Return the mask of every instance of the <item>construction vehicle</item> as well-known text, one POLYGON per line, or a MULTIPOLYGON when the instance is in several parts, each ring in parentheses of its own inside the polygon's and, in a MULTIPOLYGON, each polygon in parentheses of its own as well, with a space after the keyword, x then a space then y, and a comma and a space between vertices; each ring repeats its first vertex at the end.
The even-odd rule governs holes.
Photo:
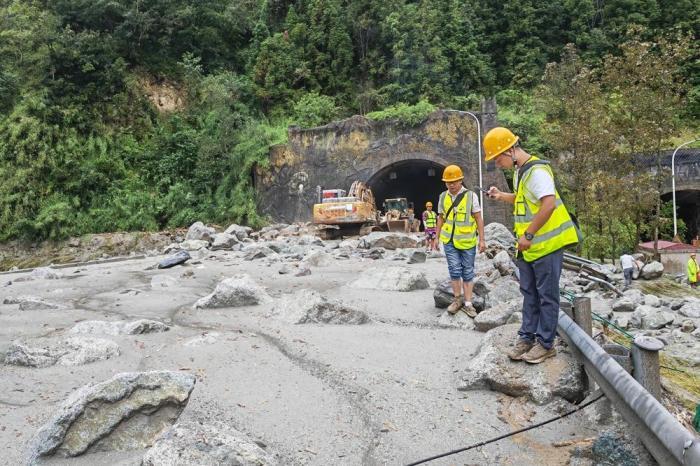
POLYGON ((376 208, 374 196, 370 188, 361 181, 354 181, 351 186, 347 196, 344 190, 336 189, 319 190, 319 202, 313 206, 313 223, 322 226, 318 231, 324 239, 331 239, 343 236, 363 235, 380 229, 378 225, 379 214, 376 208))
POLYGON ((415 218, 414 211, 412 203, 409 203, 406 198, 393 198, 384 200, 383 207, 385 214, 381 221, 381 225, 386 227, 389 232, 418 232, 420 228, 420 221, 415 218))

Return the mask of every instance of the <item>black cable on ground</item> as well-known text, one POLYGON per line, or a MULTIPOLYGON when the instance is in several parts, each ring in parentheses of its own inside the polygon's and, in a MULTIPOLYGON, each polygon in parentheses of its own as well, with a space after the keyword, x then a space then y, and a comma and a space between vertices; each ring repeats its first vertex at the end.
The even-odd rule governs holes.
POLYGON ((577 412, 594 403, 604 397, 605 395, 601 393, 600 395, 589 401, 578 406, 574 409, 556 417, 550 419, 512 432, 466 447, 454 450, 427 458, 405 465, 407 466, 414 466, 465 451, 480 447, 518 434, 527 431, 540 427, 568 416, 577 412))

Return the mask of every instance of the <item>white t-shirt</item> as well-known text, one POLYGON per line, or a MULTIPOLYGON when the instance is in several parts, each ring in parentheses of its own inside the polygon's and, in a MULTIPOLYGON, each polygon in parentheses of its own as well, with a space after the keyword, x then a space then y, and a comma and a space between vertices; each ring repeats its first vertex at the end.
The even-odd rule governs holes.
POLYGON ((526 175, 527 179, 527 183, 524 187, 524 194, 531 203, 536 203, 545 196, 555 195, 555 187, 553 177, 545 170, 541 168, 535 167, 529 170, 529 174, 526 175))
POLYGON ((634 258, 630 255, 629 254, 625 254, 620 257, 620 261, 622 269, 627 269, 636 267, 635 266, 635 262, 634 258))
MULTIPOLYGON (((472 208, 471 210, 472 214, 478 213, 482 210, 480 205, 478 196, 472 191, 472 208)), ((445 193, 451 197, 452 201, 461 193, 467 190, 463 185, 457 195, 453 196, 448 191, 445 193)), ((438 214, 443 214, 444 212, 442 203, 439 203, 438 208, 438 214)))

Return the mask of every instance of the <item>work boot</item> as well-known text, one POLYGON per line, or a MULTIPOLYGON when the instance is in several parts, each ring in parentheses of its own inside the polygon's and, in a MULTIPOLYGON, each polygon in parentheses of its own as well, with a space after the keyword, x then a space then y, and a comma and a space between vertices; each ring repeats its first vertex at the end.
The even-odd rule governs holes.
POLYGON ((461 309, 464 312, 471 318, 475 318, 477 316, 477 312, 475 308, 471 302, 465 302, 461 309))
POLYGON ((464 299, 462 295, 459 295, 454 297, 452 303, 448 306, 447 310, 450 314, 454 315, 455 314, 463 307, 464 303, 464 299))
POLYGON ((533 347, 534 343, 521 339, 519 339, 514 349, 509 352, 508 356, 510 359, 515 361, 522 360, 524 354, 528 353, 533 347))
POLYGON ((555 348, 545 349, 538 341, 530 350, 521 357, 522 360, 531 364, 538 364, 551 357, 554 357, 557 353, 555 348))

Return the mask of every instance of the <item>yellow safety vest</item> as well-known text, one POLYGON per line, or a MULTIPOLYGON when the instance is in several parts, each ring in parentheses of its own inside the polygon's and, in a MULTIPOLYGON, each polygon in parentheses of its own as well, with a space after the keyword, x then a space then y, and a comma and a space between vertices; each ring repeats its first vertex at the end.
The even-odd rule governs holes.
POLYGON ((424 222, 426 228, 432 228, 436 227, 437 223, 437 216, 436 212, 432 211, 426 211, 426 218, 424 222))
MULTIPOLYGON (((577 230, 557 190, 555 188, 555 208, 550 218, 534 235, 531 246, 528 250, 520 252, 526 262, 531 262, 536 260, 569 245, 578 243, 579 239, 577 230)), ((542 161, 529 167, 527 165, 540 160, 539 158, 533 156, 526 164, 520 180, 518 180, 518 170, 514 175, 514 185, 516 189, 516 195, 514 205, 514 222, 516 239, 524 234, 540 208, 541 202, 532 203, 525 195, 525 187, 533 170, 545 170, 554 179, 553 173, 548 162, 542 161)))
POLYGON ((687 265, 687 269, 688 281, 691 283, 697 283, 698 266, 697 262, 691 258, 690 258, 687 265))
MULTIPOLYGON (((464 250, 473 248, 477 245, 476 223, 472 214, 472 192, 466 191, 460 203, 451 210, 449 216, 444 219, 440 233, 440 240, 446 244, 452 241, 455 248, 464 250)), ((439 202, 442 206, 442 210, 443 214, 448 211, 453 201, 451 196, 446 191, 441 194, 439 202)))

